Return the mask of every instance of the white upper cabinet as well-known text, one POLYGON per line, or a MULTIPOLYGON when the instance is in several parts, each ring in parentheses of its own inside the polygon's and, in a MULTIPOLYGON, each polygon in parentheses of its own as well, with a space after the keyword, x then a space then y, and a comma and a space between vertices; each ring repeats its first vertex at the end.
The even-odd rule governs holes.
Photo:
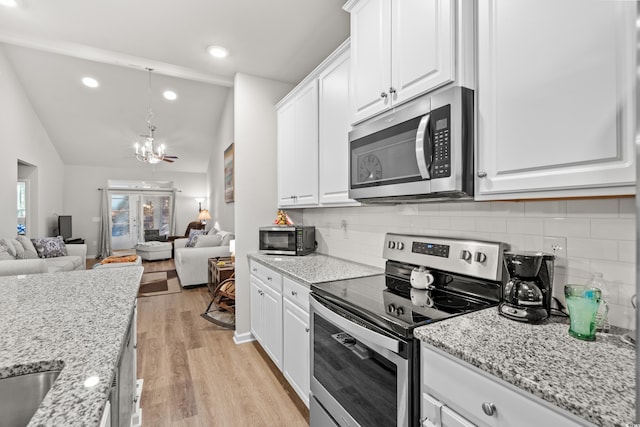
POLYGON ((350 56, 348 50, 336 58, 318 77, 319 85, 319 181, 320 193, 319 200, 322 205, 349 204, 357 203, 348 198, 349 176, 349 151, 348 134, 350 130, 349 119, 349 84, 350 56))
POLYGON ((318 201, 318 86, 316 80, 312 80, 300 88, 296 88, 295 95, 288 101, 278 107, 277 117, 278 137, 277 152, 278 164, 278 198, 279 206, 297 206, 301 207, 317 205, 318 201))
POLYGON ((348 198, 349 158, 348 142, 349 122, 349 41, 347 40, 312 72, 277 105, 278 207, 301 208, 323 206, 338 206, 357 203, 348 198))
MULTIPOLYGON (((389 108, 455 80, 456 76, 456 23, 458 19, 456 0, 352 0, 343 7, 351 14, 351 39, 352 47, 350 97, 351 123, 360 122, 389 108)), ((472 6, 470 1, 465 3, 465 11, 472 6)), ((466 37, 462 37, 461 42, 466 42, 466 37)))
POLYGON ((476 200, 633 194, 635 182, 634 140, 636 49, 635 42, 636 2, 588 0, 478 0, 478 129, 476 200))

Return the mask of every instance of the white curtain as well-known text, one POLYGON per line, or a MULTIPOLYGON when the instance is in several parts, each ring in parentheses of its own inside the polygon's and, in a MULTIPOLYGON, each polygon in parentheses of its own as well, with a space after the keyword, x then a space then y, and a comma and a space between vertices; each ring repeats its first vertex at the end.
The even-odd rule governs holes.
POLYGON ((175 216, 176 210, 175 211, 176 203, 176 194, 178 190, 174 188, 173 191, 173 196, 171 201, 171 205, 170 226, 170 231, 169 235, 173 236, 176 235, 176 214, 175 216))
POLYGON ((102 190, 101 205, 101 216, 98 246, 98 253, 96 258, 103 259, 111 255, 112 255, 111 244, 111 226, 110 222, 111 210, 110 195, 108 189, 104 188, 102 190))

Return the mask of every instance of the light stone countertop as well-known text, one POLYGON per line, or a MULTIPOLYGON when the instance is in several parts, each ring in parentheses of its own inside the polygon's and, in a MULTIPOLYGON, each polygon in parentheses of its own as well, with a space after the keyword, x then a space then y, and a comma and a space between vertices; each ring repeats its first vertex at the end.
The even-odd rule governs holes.
POLYGON ((494 376, 597 425, 610 426, 625 426, 635 418, 635 348, 622 342, 620 334, 597 334, 596 341, 588 342, 576 339, 568 335, 568 319, 555 317, 539 325, 525 324, 502 317, 496 307, 456 317, 418 328, 414 332, 415 336, 425 342, 494 376))
POLYGON ((60 374, 32 419, 28 426, 98 426, 109 395, 111 383, 133 310, 143 269, 142 267, 127 267, 5 277, 0 277, 0 287, 2 294, 0 301, 0 322, 2 329, 0 336, 0 378, 21 374, 61 369, 60 374), (99 378, 98 384, 89 388, 84 385, 85 380, 92 375, 99 378))
POLYGON ((254 260, 283 274, 307 286, 318 283, 377 275, 385 273, 383 269, 353 262, 338 258, 317 253, 313 253, 303 256, 266 255, 257 253, 249 253, 248 258, 254 260))

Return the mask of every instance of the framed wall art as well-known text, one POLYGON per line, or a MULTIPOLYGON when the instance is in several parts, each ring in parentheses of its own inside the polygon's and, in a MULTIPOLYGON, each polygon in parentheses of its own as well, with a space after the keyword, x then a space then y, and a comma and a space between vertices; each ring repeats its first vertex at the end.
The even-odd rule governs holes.
POLYGON ((232 143, 224 150, 224 197, 226 203, 230 203, 234 202, 234 143, 232 143))

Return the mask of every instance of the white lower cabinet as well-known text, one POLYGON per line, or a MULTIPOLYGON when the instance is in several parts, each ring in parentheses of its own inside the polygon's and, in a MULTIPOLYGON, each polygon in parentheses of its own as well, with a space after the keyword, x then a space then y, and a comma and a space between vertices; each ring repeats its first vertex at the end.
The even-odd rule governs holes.
MULTIPOLYGON (((310 373, 309 319, 309 311, 308 306, 304 309, 290 299, 285 292, 284 297, 283 324, 284 356, 284 367, 283 372, 285 377, 307 407, 309 407, 310 373)), ((299 290, 294 292, 309 292, 301 286, 292 282, 299 290)))
POLYGON ((310 369, 309 288, 258 263, 252 260, 250 266, 251 274, 250 278, 251 298, 251 333, 271 358, 303 402, 309 408, 310 369))
POLYGON ((514 426, 522 427, 559 426, 567 427, 593 425, 562 409, 554 406, 505 382, 487 374, 426 344, 422 344, 421 353, 421 373, 422 377, 421 388, 422 397, 421 408, 421 425, 425 427, 514 426))
POLYGON ((273 361, 278 368, 282 370, 282 276, 267 267, 251 262, 250 269, 251 269, 250 284, 251 294, 250 298, 251 316, 251 331, 253 335, 273 361))

